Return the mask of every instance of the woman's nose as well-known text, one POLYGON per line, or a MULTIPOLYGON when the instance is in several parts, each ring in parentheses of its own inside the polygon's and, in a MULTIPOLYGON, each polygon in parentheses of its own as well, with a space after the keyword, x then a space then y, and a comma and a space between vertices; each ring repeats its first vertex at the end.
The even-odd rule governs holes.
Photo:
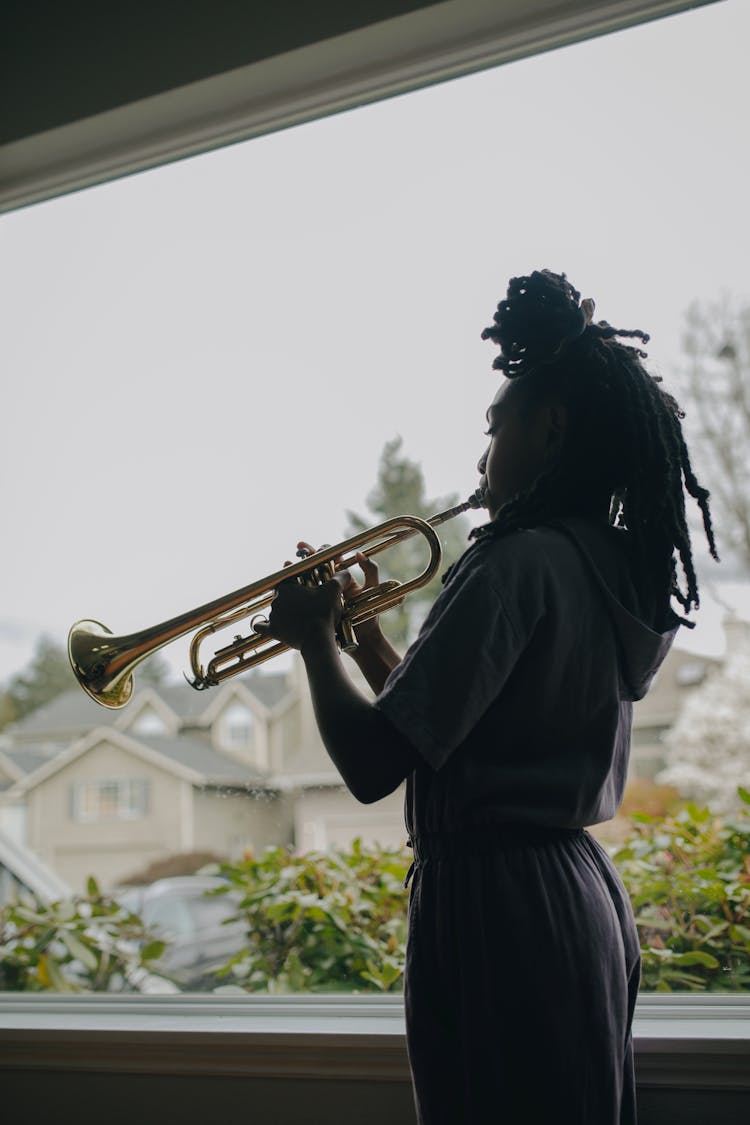
POLYGON ((477 469, 480 475, 482 475, 485 473, 489 449, 488 447, 482 454, 477 464, 477 469))

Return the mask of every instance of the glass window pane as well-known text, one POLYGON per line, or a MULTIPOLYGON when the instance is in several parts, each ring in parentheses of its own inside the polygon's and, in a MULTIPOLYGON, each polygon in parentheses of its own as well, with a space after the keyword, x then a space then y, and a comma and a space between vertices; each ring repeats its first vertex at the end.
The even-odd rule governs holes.
MULTIPOLYGON (((481 331, 509 276, 538 266, 562 269, 601 300, 601 314, 651 331, 650 364, 682 395, 698 362, 718 388, 750 347, 745 256, 740 250, 750 187, 745 135, 747 7, 731 1, 522 61, 3 216, 1 370, 10 373, 3 458, 7 550, 0 565, 15 608, 0 623, 0 668, 6 687, 29 666, 49 695, 21 715, 22 683, 2 703, 0 829, 91 906, 88 878, 173 936, 159 970, 182 987, 397 989, 400 985, 408 866, 401 789, 375 806, 362 806, 345 790, 319 739, 301 662, 285 654, 204 691, 194 691, 189 636, 167 646, 135 671, 135 693, 155 692, 138 718, 96 707, 71 680, 64 646, 72 619, 100 613, 116 637, 130 636, 281 569, 303 542, 335 542, 383 517, 383 506, 466 496, 475 488, 486 406, 496 387, 481 331), (721 65, 709 65, 705 42, 722 41, 721 65), (378 950, 377 972, 351 950, 378 950)), ((631 879, 667 872, 676 887, 678 862, 723 872, 688 909, 745 926, 720 892, 747 881, 742 847, 721 837, 719 822, 743 813, 738 787, 748 782, 744 621, 750 614, 749 563, 731 537, 738 520, 716 518, 732 580, 723 580, 698 544, 695 557, 704 601, 695 635, 685 631, 634 714, 629 783, 621 815, 592 830, 611 852, 633 845, 631 879), (710 807, 710 821, 689 821, 701 849, 681 855, 672 847, 689 804, 710 807)), ((740 954, 721 948, 709 962, 680 969, 672 986, 713 989, 730 972, 741 987, 740 954)), ((402 649, 441 587, 438 577, 425 598, 394 609, 385 625, 402 649)), ((643 938, 654 966, 680 957, 667 932, 675 918, 657 911, 643 938)), ((696 404, 686 420, 697 474, 716 493, 717 453, 700 442, 696 404)), ((264 605, 205 639, 198 664, 245 636, 264 605)), ((446 566, 483 514, 444 525, 446 566)), ((722 416, 734 450, 750 446, 731 428, 742 410, 722 416)), ((415 563, 405 550, 396 563, 381 556, 382 573, 415 563)), ((359 691, 372 695, 352 662, 344 658, 359 691)))

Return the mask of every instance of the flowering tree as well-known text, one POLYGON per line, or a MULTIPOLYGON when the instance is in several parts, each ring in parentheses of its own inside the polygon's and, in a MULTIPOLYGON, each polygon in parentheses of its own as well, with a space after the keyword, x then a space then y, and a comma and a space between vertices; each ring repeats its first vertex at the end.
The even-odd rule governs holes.
POLYGON ((657 777, 658 782, 676 787, 682 795, 708 805, 713 813, 726 813, 737 809, 739 804, 738 787, 750 785, 750 640, 745 636, 731 648, 724 666, 710 674, 706 681, 691 694, 674 725, 665 737, 667 752, 667 766, 657 777))
POLYGON ((687 329, 683 341, 685 360, 674 374, 677 398, 686 412, 685 428, 699 477, 708 483, 719 551, 725 567, 732 566, 737 577, 746 578, 750 573, 750 307, 727 299, 703 305, 695 302, 686 313, 687 329))

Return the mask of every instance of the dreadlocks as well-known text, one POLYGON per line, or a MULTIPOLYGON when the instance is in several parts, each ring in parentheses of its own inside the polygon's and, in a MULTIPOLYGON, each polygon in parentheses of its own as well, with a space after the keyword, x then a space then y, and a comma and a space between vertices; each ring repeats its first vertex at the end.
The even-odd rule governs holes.
POLYGON ((481 337, 497 343, 502 351, 492 365, 524 389, 530 405, 549 395, 556 395, 568 410, 568 431, 562 458, 502 507, 493 521, 473 533, 481 537, 539 525, 566 516, 590 514, 596 498, 609 497, 609 523, 627 529, 641 583, 661 600, 673 596, 687 613, 700 603, 685 510, 685 491, 698 502, 711 555, 718 559, 708 503, 709 492, 700 486, 692 469, 680 422, 684 416, 676 401, 642 365, 646 352, 617 338, 636 338, 644 344, 650 339, 643 331, 616 329, 605 321, 593 322, 593 300, 580 301, 580 294, 563 275, 544 270, 510 280, 506 298, 498 304, 493 325, 484 329, 481 337), (679 558, 685 589, 681 589, 676 569, 679 558))

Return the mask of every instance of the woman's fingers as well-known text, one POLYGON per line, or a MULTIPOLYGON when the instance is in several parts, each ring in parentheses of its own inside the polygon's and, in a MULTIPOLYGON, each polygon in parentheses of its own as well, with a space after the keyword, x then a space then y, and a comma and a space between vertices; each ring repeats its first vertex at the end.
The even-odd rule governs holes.
MULTIPOLYGON (((298 561, 308 555, 315 553, 315 548, 313 548, 311 544, 306 541, 299 541, 297 544, 297 549, 298 561)), ((282 564, 285 569, 293 564, 291 560, 287 560, 282 564)))
POLYGON ((267 624, 259 620, 254 628, 262 636, 275 638, 294 648, 300 649, 312 631, 323 625, 334 631, 342 614, 342 596, 352 579, 345 572, 318 586, 309 587, 287 579, 278 585, 271 605, 267 624))
POLYGON ((362 552, 356 552, 356 559, 362 571, 364 578, 363 588, 369 588, 378 584, 379 573, 377 564, 362 552))

